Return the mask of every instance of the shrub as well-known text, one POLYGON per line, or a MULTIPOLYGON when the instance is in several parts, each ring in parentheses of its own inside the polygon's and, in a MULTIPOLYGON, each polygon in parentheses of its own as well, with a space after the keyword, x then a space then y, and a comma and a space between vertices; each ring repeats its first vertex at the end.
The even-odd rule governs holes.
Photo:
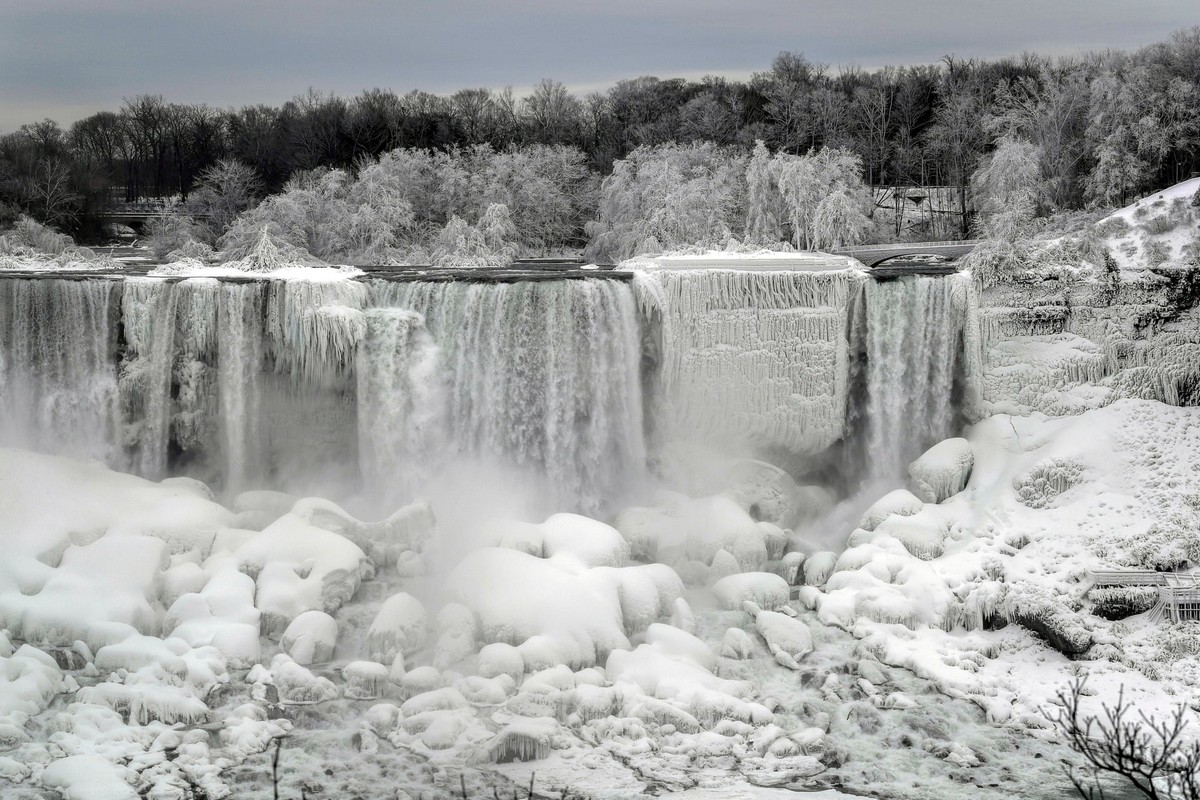
POLYGON ((1118 620, 1148 611, 1157 602, 1158 588, 1151 586, 1136 586, 1132 587, 1115 587, 1094 589, 1088 594, 1093 603, 1096 615, 1109 620, 1118 620))

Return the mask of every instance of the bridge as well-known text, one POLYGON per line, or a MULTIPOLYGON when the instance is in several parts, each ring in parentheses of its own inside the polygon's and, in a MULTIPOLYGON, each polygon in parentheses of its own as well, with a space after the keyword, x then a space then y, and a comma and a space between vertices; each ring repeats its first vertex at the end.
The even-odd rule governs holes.
POLYGON ((957 241, 944 241, 900 243, 849 247, 832 252, 855 258, 870 268, 875 268, 887 261, 909 257, 932 255, 948 258, 960 258, 971 252, 983 240, 959 240, 957 241))

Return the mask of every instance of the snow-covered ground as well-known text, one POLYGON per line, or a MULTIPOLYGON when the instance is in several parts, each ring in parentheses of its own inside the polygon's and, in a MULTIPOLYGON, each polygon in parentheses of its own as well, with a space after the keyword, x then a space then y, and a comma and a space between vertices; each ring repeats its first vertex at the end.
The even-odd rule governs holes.
MULTIPOLYGON (((1061 797, 1065 791, 1056 763, 1068 757, 1041 712, 1074 676, 1086 675, 1098 701, 1122 687, 1150 714, 1196 699, 1200 631, 1134 618, 1108 622, 1092 613, 1088 569, 1156 566, 1200 548, 1200 472, 1190 455, 1200 448, 1200 411, 1128 399, 1069 419, 991 417, 914 463, 914 496, 889 495, 831 552, 786 556, 788 534, 745 510, 779 488, 763 482, 704 499, 664 493, 653 507, 627 509, 608 523, 559 514, 541 523, 493 521, 474 533, 437 527, 438 510, 413 505, 378 523, 361 523, 328 501, 252 491, 224 509, 199 483, 175 478, 156 484, 88 463, 12 450, 0 451, 0 521, 6 556, 0 564, 0 774, 5 797, 37 796, 37 787, 58 788, 71 798, 182 797, 188 785, 212 796, 267 797, 271 744, 280 738, 284 796, 351 796, 387 781, 413 795, 456 796, 462 779, 476 796, 533 782, 540 796, 620 797, 687 789, 686 797, 766 797, 758 787, 829 788, 886 797, 1061 797), (1070 659, 1030 631, 1035 628, 1075 655, 1070 659), (806 584, 789 600, 790 580, 806 584)), ((800 514, 795 496, 773 506, 779 523, 800 514)))

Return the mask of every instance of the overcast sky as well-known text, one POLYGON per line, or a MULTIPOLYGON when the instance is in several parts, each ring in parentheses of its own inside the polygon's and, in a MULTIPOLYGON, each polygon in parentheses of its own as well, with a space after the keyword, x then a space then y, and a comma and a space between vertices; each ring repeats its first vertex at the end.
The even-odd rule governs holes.
POLYGON ((524 89, 549 76, 582 93, 607 87, 619 79, 649 74, 664 78, 720 74, 739 79, 766 68, 780 50, 802 51, 811 59, 835 66, 931 63, 946 55, 990 57, 1029 51, 1059 54, 1106 48, 1131 49, 1166 38, 1174 30, 1200 23, 1197 0, 640 0, 204 0, 0 0, 0 132, 47 116, 66 124, 96 111, 119 108, 123 97, 144 93, 162 94, 171 101, 227 106, 261 102, 277 104, 311 87, 350 95, 371 87, 442 92, 477 86, 524 89))

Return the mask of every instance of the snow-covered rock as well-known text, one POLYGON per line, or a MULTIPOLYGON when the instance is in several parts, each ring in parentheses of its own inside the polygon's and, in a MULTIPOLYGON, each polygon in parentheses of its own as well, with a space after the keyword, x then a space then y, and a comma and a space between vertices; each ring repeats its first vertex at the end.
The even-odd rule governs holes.
POLYGON ((423 646, 428 636, 428 615, 423 605, 412 595, 402 592, 389 597, 378 611, 368 631, 367 640, 369 654, 373 660, 390 664, 398 653, 411 654, 423 646))
POLYGON ((916 494, 924 502, 939 503, 963 490, 967 485, 974 462, 974 453, 969 442, 963 438, 951 438, 934 445, 909 465, 908 470, 913 482, 916 494))
POLYGON ((338 628, 336 620, 331 616, 321 611, 312 610, 304 612, 295 618, 284 631, 281 640, 281 647, 301 666, 327 662, 332 658, 337 639, 338 628))

